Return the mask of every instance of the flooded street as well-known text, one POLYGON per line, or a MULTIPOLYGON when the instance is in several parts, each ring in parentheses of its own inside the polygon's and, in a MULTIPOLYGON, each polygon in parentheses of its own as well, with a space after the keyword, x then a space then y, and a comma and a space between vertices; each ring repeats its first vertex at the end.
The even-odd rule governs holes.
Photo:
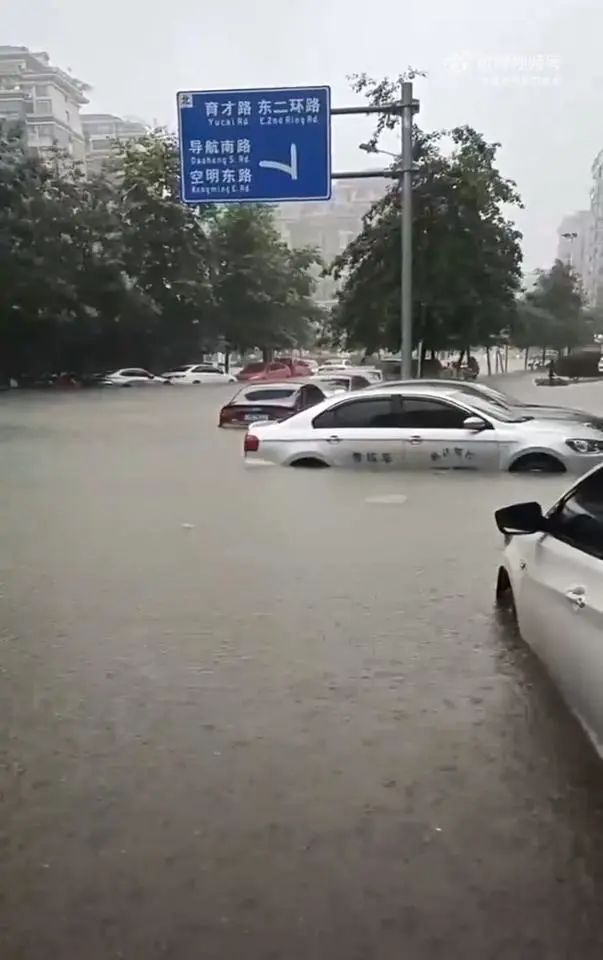
MULTIPOLYGON (((521 498, 549 502, 569 484, 566 477, 285 470, 241 463, 242 433, 217 430, 217 410, 233 388, 157 388, 93 393, 0 395, 0 703, 2 775, 0 955, 7 960, 529 960, 600 960, 603 938, 603 766, 530 653, 495 616, 493 597, 501 545, 492 510, 521 498)), ((509 379, 508 390, 539 403, 564 403, 603 413, 603 383, 537 389, 529 379, 509 379)))

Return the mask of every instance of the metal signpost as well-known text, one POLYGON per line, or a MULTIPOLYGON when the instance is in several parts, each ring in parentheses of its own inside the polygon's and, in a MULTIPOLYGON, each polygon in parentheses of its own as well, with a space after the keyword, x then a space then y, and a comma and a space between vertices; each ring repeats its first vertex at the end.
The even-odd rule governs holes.
POLYGON ((401 204, 401 374, 404 379, 412 377, 412 116, 420 108, 412 93, 412 82, 403 82, 399 103, 331 109, 329 86, 205 91, 183 91, 178 94, 178 110, 182 201, 188 204, 330 200, 332 180, 389 177, 399 178, 401 204), (336 115, 385 114, 400 115, 402 147, 400 169, 331 172, 331 117, 336 115))
POLYGON ((182 199, 185 203, 274 202, 310 200, 328 200, 331 196, 330 87, 312 87, 180 92, 178 97, 182 190, 182 199))

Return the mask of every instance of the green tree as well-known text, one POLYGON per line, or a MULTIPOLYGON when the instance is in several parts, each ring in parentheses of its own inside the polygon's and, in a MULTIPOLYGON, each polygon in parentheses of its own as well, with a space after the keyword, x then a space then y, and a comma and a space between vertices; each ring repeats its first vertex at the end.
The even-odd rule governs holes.
POLYGON ((107 201, 107 191, 102 182, 86 182, 76 164, 70 164, 58 150, 43 162, 29 153, 20 128, 5 127, 0 134, 0 350, 5 375, 17 375, 23 371, 85 369, 87 357, 93 358, 104 337, 103 323, 136 311, 139 298, 125 274, 119 239, 119 222, 107 201))
POLYGON ((219 320, 219 328, 228 345, 241 351, 259 347, 267 355, 273 350, 306 345, 312 333, 312 322, 318 319, 319 311, 312 298, 315 283, 312 267, 320 261, 315 251, 305 248, 291 250, 282 240, 274 224, 273 213, 269 207, 256 205, 232 206, 221 208, 211 236, 216 260, 213 285, 219 320))
POLYGON ((579 277, 570 266, 557 259, 549 271, 540 271, 534 289, 525 296, 526 304, 548 315, 548 324, 536 328, 541 339, 538 345, 558 350, 569 349, 592 341, 592 332, 587 322, 587 316, 584 310, 584 301, 579 277))
POLYGON ((317 258, 313 250, 292 250, 278 237, 270 208, 254 206, 223 209, 208 204, 190 208, 180 203, 176 139, 161 130, 120 147, 111 171, 89 180, 58 150, 41 159, 29 153, 20 128, 1 127, 0 138, 0 372, 5 376, 65 369, 80 372, 137 362, 151 366, 193 359, 225 338, 243 349, 260 346, 266 350, 305 344, 318 311, 312 299, 317 258))
MULTIPOLYGON (((520 234, 502 212, 505 206, 521 205, 514 183, 501 175, 495 164, 498 144, 489 143, 473 129, 465 126, 429 134, 414 128, 413 219, 413 318, 414 342, 422 340, 425 347, 435 350, 455 345, 462 350, 471 344, 486 343, 509 323, 520 281, 520 234), (443 152, 446 144, 452 146, 448 153, 443 152)), ((334 327, 350 346, 362 346, 371 351, 379 347, 398 348, 400 344, 400 158, 392 165, 393 186, 365 216, 360 234, 335 261, 332 269, 341 286, 333 319, 334 327)), ((387 80, 376 83, 363 75, 355 79, 355 89, 366 94, 372 106, 397 98, 398 83, 387 80)), ((377 143, 381 130, 398 122, 398 118, 384 115, 380 120, 372 142, 377 143)))
POLYGON ((143 336, 149 362, 160 359, 167 363, 191 356, 212 345, 218 335, 216 312, 212 289, 213 245, 211 229, 217 215, 211 205, 188 207, 180 203, 179 171, 176 138, 164 131, 158 130, 140 139, 125 144, 119 152, 113 171, 118 186, 116 202, 120 220, 125 269, 130 280, 153 305, 147 316, 143 336))

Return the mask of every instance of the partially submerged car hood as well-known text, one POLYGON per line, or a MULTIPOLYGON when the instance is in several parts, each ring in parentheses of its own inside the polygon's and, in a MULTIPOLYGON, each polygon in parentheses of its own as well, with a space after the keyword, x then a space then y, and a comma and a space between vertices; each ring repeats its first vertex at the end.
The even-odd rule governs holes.
POLYGON ((603 430, 603 418, 591 414, 585 411, 562 407, 545 405, 527 404, 522 406, 522 411, 538 420, 566 420, 587 424, 598 430, 603 430))

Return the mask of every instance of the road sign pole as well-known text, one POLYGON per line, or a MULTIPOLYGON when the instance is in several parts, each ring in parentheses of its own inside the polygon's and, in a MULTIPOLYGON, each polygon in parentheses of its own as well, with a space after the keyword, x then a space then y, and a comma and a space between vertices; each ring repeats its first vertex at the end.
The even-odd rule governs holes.
POLYGON ((403 82, 401 86, 401 169, 400 174, 401 238, 401 379, 411 379, 413 375, 412 364, 412 165, 413 161, 412 152, 413 147, 412 140, 413 102, 411 82, 403 82))

